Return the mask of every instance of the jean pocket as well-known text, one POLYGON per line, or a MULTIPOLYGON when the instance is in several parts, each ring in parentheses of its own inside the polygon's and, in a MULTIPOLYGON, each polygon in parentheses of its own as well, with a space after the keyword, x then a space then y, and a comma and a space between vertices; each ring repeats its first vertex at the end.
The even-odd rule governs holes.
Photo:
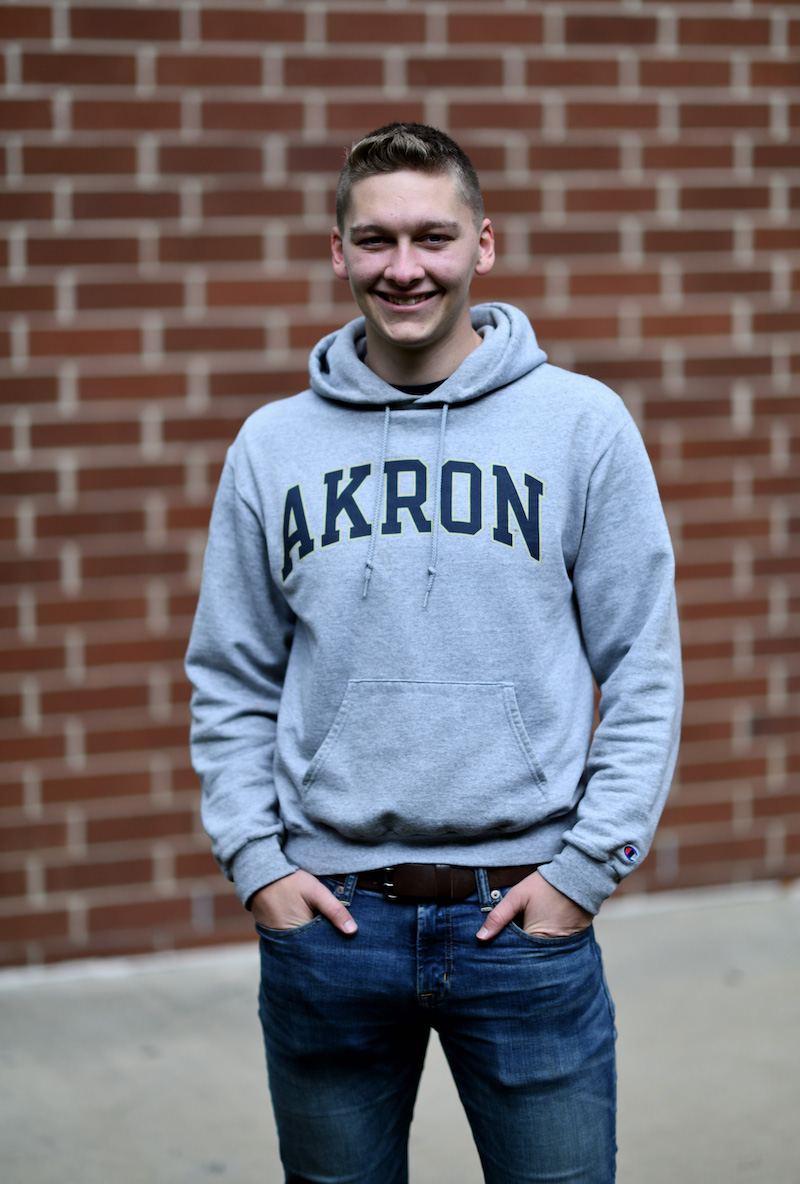
POLYGON ((580 948, 588 939, 592 932, 592 924, 574 934, 559 936, 549 936, 530 933, 514 920, 508 924, 507 929, 525 941, 538 946, 569 951, 580 948))
POLYGON ((307 933, 325 920, 321 913, 300 925, 287 928, 274 928, 263 926, 256 922, 254 923, 256 931, 260 936, 270 939, 285 940, 294 936, 302 935, 307 933))

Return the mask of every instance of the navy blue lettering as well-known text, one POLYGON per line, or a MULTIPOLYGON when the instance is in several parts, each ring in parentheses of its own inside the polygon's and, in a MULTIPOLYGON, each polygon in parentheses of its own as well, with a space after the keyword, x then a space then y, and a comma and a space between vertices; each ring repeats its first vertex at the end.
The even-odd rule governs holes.
POLYGON ((285 580, 292 571, 293 563, 291 550, 299 544, 298 559, 302 559, 314 549, 314 542, 309 532, 299 484, 287 491, 284 510, 283 526, 284 559, 281 576, 285 580), (294 530, 292 530, 292 520, 294 520, 294 530))
POLYGON ((450 460, 442 466, 441 503, 441 523, 446 530, 452 533, 475 535, 482 529, 482 473, 478 465, 473 462, 450 460), (453 518, 453 477, 456 472, 469 476, 469 518, 465 520, 453 518))
POLYGON ((323 480, 327 487, 325 530, 321 538, 321 546, 325 547, 339 542, 340 533, 336 526, 339 515, 345 513, 350 521, 349 539, 370 536, 371 529, 355 500, 354 493, 370 473, 372 465, 365 464, 350 467, 350 482, 340 494, 338 487, 343 478, 343 468, 325 474, 323 480))
POLYGON ((508 546, 513 546, 513 536, 509 528, 509 509, 513 512, 531 557, 536 560, 540 561, 540 500, 544 492, 544 483, 529 474, 524 474, 524 482, 528 490, 528 505, 526 511, 513 480, 506 467, 501 465, 494 465, 492 470, 496 483, 496 502, 497 524, 493 531, 494 540, 508 546))
POLYGON ((425 467, 420 460, 410 459, 386 460, 385 465, 387 496, 386 519, 381 529, 382 535, 402 534, 402 525, 399 519, 399 512, 404 509, 408 511, 418 532, 423 533, 431 532, 431 523, 422 512, 422 506, 427 497, 427 475, 425 467), (401 472, 408 472, 415 475, 415 489, 411 495, 399 495, 399 476, 401 472))

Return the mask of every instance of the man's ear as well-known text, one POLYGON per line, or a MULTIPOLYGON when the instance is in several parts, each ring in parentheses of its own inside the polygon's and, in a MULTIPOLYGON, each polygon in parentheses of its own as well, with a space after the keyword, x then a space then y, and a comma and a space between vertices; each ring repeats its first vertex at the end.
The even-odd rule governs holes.
POLYGON ((479 253, 475 268, 475 275, 487 275, 491 270, 495 261, 495 244, 493 228, 490 220, 485 217, 480 231, 479 240, 479 253))
POLYGON ((333 271, 337 278, 344 280, 349 278, 344 256, 342 236, 338 226, 334 226, 331 233, 331 251, 333 271))

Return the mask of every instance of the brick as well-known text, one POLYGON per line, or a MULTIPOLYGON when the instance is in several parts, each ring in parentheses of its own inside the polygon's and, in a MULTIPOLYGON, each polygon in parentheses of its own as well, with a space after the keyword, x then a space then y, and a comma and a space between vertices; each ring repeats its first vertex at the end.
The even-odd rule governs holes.
POLYGON ((570 145, 533 145, 530 150, 529 167, 533 170, 560 172, 565 171, 616 171, 620 166, 620 155, 618 147, 612 145, 574 143, 570 145))
POLYGON ((789 226, 785 228, 774 228, 760 227, 755 230, 754 237, 754 245, 756 250, 777 251, 786 250, 793 251, 800 248, 800 227, 789 226))
POLYGON ((188 922, 191 917, 191 901, 187 898, 172 899, 161 898, 154 900, 122 904, 98 906, 90 909, 88 915, 88 925, 91 933, 100 933, 114 931, 121 935, 126 930, 150 930, 154 927, 167 926, 182 922, 188 922))
POLYGON ((649 16, 640 17, 603 15, 603 16, 567 14, 564 23, 564 36, 567 44, 605 45, 616 44, 624 46, 653 44, 657 37, 657 21, 649 16))
POLYGON ((302 129, 304 117, 303 105, 299 102, 289 102, 265 100, 248 102, 236 101, 207 101, 203 103, 202 114, 203 128, 210 130, 275 131, 293 131, 302 129))
POLYGON ((179 129, 181 125, 181 109, 179 103, 153 100, 99 101, 79 100, 72 104, 72 125, 75 130, 134 130, 151 131, 169 129, 179 129))
POLYGON ((642 155, 644 168, 649 170, 730 169, 733 165, 733 147, 725 144, 711 144, 695 145, 683 143, 679 145, 653 145, 644 147, 642 155))
POLYGON ((140 842, 154 839, 191 834, 195 823, 194 813, 185 809, 164 811, 151 809, 144 813, 139 812, 105 818, 89 818, 86 829, 88 843, 92 845, 140 842))
POLYGON ((538 213, 541 208, 541 196, 537 187, 529 185, 525 185, 518 188, 505 188, 501 189, 485 188, 483 192, 487 210, 491 210, 493 214, 512 213, 538 213))
MULTIPOLYGON (((163 373, 153 375, 145 374, 123 375, 112 374, 106 375, 82 375, 79 384, 80 401, 91 401, 111 399, 123 401, 131 399, 152 400, 178 398, 185 396, 186 384, 185 375, 176 373, 163 373)), ((82 479, 88 479, 87 471, 83 470, 82 479)))
MULTIPOLYGON (((4 473, 0 474, 0 493, 4 497, 11 497, 29 496, 35 494, 52 494, 56 492, 56 474, 51 470, 42 470, 29 468, 22 472, 4 473)), ((15 537, 16 531, 9 533, 8 538, 15 537)), ((14 519, 9 519, 10 524, 14 519)))
POLYGON ((615 188, 573 189, 566 193, 565 200, 565 209, 571 213, 591 213, 603 211, 620 212, 632 212, 653 211, 657 205, 657 195, 652 187, 641 188, 634 186, 615 188))
POLYGON ((611 58, 601 58, 593 55, 592 58, 555 58, 529 59, 526 63, 526 85, 533 87, 616 87, 619 81, 619 69, 617 61, 611 58))
POLYGON ((725 19, 712 17, 706 18, 696 18, 682 17, 678 22, 678 39, 681 46, 710 46, 716 49, 725 46, 743 46, 750 49, 759 45, 770 45, 770 23, 768 19, 754 18, 741 18, 725 19))
POLYGON ((289 87, 308 87, 351 86, 356 78, 360 86, 380 86, 383 81, 383 66, 381 61, 371 58, 340 58, 338 55, 332 58, 325 57, 287 56, 284 63, 284 84, 289 87))
POLYGON ((0 288, 0 311, 10 313, 41 311, 53 311, 55 302, 54 291, 52 285, 18 285, 0 288))
POLYGON ((302 260, 323 260, 328 261, 330 257, 330 245, 326 237, 321 234, 290 234, 287 238, 287 254, 289 259, 293 261, 302 260))
POLYGON ((614 230, 582 231, 550 231, 534 232, 528 236, 529 250, 536 258, 558 257, 569 255, 617 254, 619 250, 619 233, 614 230))
POLYGON ((0 380, 0 402, 17 403, 27 405, 33 403, 50 403, 58 398, 58 388, 56 378, 50 374, 30 377, 5 377, 0 380))
POLYGON ((714 60, 696 61, 682 57, 677 60, 649 59, 639 61, 639 84, 644 87, 666 88, 679 90, 691 87, 696 87, 705 89, 713 87, 728 87, 731 82, 731 69, 728 61, 714 60))
POLYGON ((642 334, 646 337, 678 337, 726 335, 732 331, 731 317, 727 314, 706 314, 696 313, 692 315, 678 316, 646 316, 642 318, 641 325, 642 334))
POLYGON ((767 129, 770 123, 770 111, 767 104, 691 104, 681 104, 680 113, 680 124, 683 129, 714 128, 727 128, 741 130, 746 128, 767 129))
POLYGON ((14 897, 21 897, 26 895, 27 885, 26 873, 22 870, 10 870, 0 872, 0 899, 9 900, 14 897))
POLYGON ((92 147, 71 145, 67 147, 53 146, 24 147, 23 152, 23 165, 25 173, 32 176, 49 174, 62 175, 68 174, 81 175, 93 174, 104 175, 128 175, 136 170, 136 152, 132 145, 92 147))
POLYGON ((290 145, 287 155, 288 167, 293 172, 312 172, 316 173, 329 172, 337 177, 343 165, 349 144, 343 144, 339 146, 331 146, 328 142, 324 144, 310 145, 290 145))
POLYGON ((731 230, 649 230, 644 233, 644 248, 647 253, 663 254, 675 254, 685 252, 721 252, 730 253, 733 247, 733 235, 731 230))
POLYGON ((0 829, 0 852, 18 854, 28 851, 43 851, 64 846, 67 840, 66 826, 63 822, 49 821, 38 823, 13 821, 4 815, 3 825, 0 829))
MULTIPOLYGON (((570 276, 569 283, 570 294, 577 296, 634 296, 657 295, 660 290, 660 276, 655 273, 622 273, 616 272, 577 274, 570 276)), ((648 416, 650 413, 651 404, 648 400, 648 416)))
POLYGON ((34 7, 30 5, 12 6, 7 4, 0 11, 0 39, 4 40, 27 39, 47 39, 51 37, 51 14, 48 8, 34 7))
POLYGON ((450 109, 449 127, 455 130, 463 128, 511 128, 538 129, 541 125, 541 105, 537 103, 452 103, 450 109))
MULTIPOLYGON (((365 133, 365 114, 363 102, 341 102, 329 101, 327 105, 327 125, 331 131, 348 130, 354 139, 365 133)), ((398 114, 398 106, 396 101, 386 102, 374 102, 369 103, 369 123, 376 128, 394 121, 398 114)), ((425 122, 425 108, 423 103, 404 100, 402 106, 402 118, 410 122, 425 122)), ((451 107, 449 126, 454 127, 451 107)), ((340 166, 344 157, 343 152, 339 159, 340 166)))
POLYGON ((206 218, 225 217, 272 217, 296 213, 302 207, 303 195, 301 189, 289 188, 267 189, 257 187, 237 190, 220 188, 203 194, 202 205, 203 213, 206 218))
POLYGON ((800 312, 793 311, 758 312, 753 316, 753 328, 755 332, 785 334, 797 333, 800 328, 800 312))
POLYGON ((526 46, 541 43, 543 31, 543 20, 540 13, 506 13, 494 12, 489 14, 449 15, 447 26, 447 39, 450 44, 467 43, 487 44, 498 43, 506 43, 526 46))
MULTIPOLYGON (((380 46, 422 42, 426 40, 425 18, 423 12, 411 13, 374 12, 363 11, 359 12, 329 12, 327 18, 327 39, 329 44, 375 43, 380 46)), ((373 119, 371 126, 382 126, 373 119)), ((450 38, 451 43, 458 38, 450 38)))
POLYGON ((725 187, 684 187, 681 192, 680 199, 681 208, 687 210, 768 209, 770 205, 770 190, 765 186, 729 186, 725 187))
MULTIPOLYGON (((41 790, 42 800, 47 806, 63 802, 77 803, 119 797, 148 797, 151 791, 151 780, 148 772, 133 773, 122 770, 115 770, 114 774, 94 775, 90 772, 83 773, 78 777, 43 777, 41 790)), ((87 824, 87 834, 91 834, 91 828, 94 824, 90 818, 87 824)))
POLYGON ((410 57, 407 64, 407 76, 409 85, 421 87, 475 87, 480 86, 495 87, 503 84, 503 67, 500 58, 418 58, 410 57))
POLYGON ((303 13, 286 11, 262 12, 226 7, 222 9, 205 9, 200 16, 201 38, 212 42, 237 41, 270 44, 277 42, 293 42, 305 40, 305 18, 303 13))
POLYGON ((98 7, 75 7, 70 11, 70 30, 73 38, 81 40, 132 40, 140 43, 150 41, 178 41, 181 35, 180 13, 177 9, 156 11, 144 9, 140 6, 127 8, 115 4, 109 9, 98 7))
POLYGON ((59 267, 83 265, 112 265, 137 263, 139 249, 137 240, 121 238, 82 238, 69 236, 69 238, 29 239, 27 246, 28 262, 30 266, 54 266, 59 267))
POLYGON ((237 351, 262 350, 266 347, 265 330, 259 326, 218 326, 205 325, 197 327, 173 328, 165 330, 164 339, 164 347, 167 352, 237 351))
POLYGON ((263 254, 263 243, 261 237, 256 235, 227 236, 196 235, 164 236, 159 245, 161 262, 193 263, 208 262, 260 261, 263 254))
POLYGON ((308 283, 304 280, 249 280, 211 281, 207 286, 206 298, 209 307, 228 307, 306 304, 309 298, 308 283))
POLYGON ((91 889, 146 882, 152 879, 153 867, 151 859, 100 861, 94 858, 91 862, 60 865, 48 867, 45 871, 45 886, 47 892, 83 891, 91 889))
POLYGON ((262 168, 262 153, 260 148, 243 145, 225 146, 182 145, 161 148, 159 156, 160 171, 166 175, 177 174, 210 174, 214 176, 233 173, 249 173, 260 175, 262 168))
POLYGON ((96 221, 109 220, 169 219, 177 217, 180 212, 180 199, 177 193, 168 191, 140 192, 118 190, 116 191, 85 192, 77 191, 73 197, 73 213, 76 220, 96 221))
POLYGON ((36 912, 28 908, 16 914, 0 915, 0 942, 18 941, 23 942, 37 942, 56 937, 64 937, 68 934, 69 921, 68 914, 63 910, 48 908, 47 912, 36 912))
POLYGON ((22 60, 22 76, 25 84, 45 84, 85 86, 133 86, 136 80, 136 70, 135 59, 132 54, 24 53, 22 60))
POLYGON ((629 102, 620 103, 568 103, 566 110, 567 125, 570 129, 583 130, 598 128, 640 129, 652 129, 658 127, 659 117, 658 107, 654 104, 629 102))
POLYGON ((52 122, 52 104, 46 100, 40 99, 24 99, 14 100, 5 99, 0 102, 0 128, 5 130, 16 131, 43 129, 50 129, 52 122))
POLYGON ((739 293, 770 292, 772 285, 771 273, 767 271, 723 271, 711 272, 703 270, 696 272, 684 272, 682 279, 682 287, 685 294, 739 293))
POLYGON ((141 434, 141 428, 138 421, 127 421, 115 420, 107 422, 90 420, 84 422, 42 423, 34 424, 31 433, 31 441, 34 448, 69 447, 84 447, 133 444, 138 446, 141 434))
POLYGON ((182 56, 163 54, 159 57, 156 67, 156 78, 159 86, 189 87, 257 86, 261 84, 262 65, 260 57, 210 55, 202 56, 197 54, 182 56))
POLYGON ((98 329, 33 329, 29 335, 29 348, 31 356, 36 357, 92 356, 101 355, 135 354, 141 350, 141 334, 139 328, 98 329))
POLYGON ((793 169, 797 167, 797 148, 795 144, 755 144, 753 152, 753 163, 756 168, 777 169, 793 169))
POLYGON ((181 308, 184 302, 184 286, 177 282, 129 282, 79 284, 76 293, 76 306, 81 311, 91 310, 135 308, 181 308))
POLYGON ((37 515, 37 538, 43 539, 108 534, 117 535, 142 531, 144 527, 144 512, 138 509, 125 511, 115 510, 87 513, 67 512, 55 514, 41 513, 37 515))
POLYGON ((800 63, 796 61, 772 61, 768 60, 758 61, 750 60, 750 82, 753 87, 772 89, 790 89, 800 87, 800 63))
POLYGON ((11 193, 0 193, 0 221, 21 221, 50 220, 53 215, 53 199, 51 194, 46 192, 37 192, 11 193))

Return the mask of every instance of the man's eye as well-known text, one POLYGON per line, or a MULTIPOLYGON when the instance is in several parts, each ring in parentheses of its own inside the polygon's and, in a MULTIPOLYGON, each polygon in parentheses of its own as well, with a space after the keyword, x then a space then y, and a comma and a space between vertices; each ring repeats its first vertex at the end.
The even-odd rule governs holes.
POLYGON ((447 243, 451 240, 449 236, 442 234, 429 234, 425 236, 424 241, 432 245, 442 245, 447 243))
POLYGON ((362 247, 372 247, 381 246, 386 240, 376 236, 358 240, 358 245, 362 247))

